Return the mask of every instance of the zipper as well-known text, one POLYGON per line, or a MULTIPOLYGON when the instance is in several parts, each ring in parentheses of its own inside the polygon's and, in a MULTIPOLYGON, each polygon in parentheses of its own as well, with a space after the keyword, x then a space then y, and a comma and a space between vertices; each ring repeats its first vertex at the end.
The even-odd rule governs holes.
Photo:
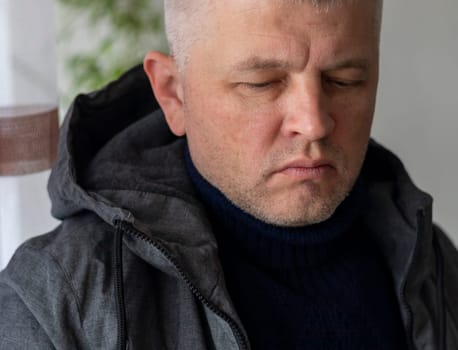
POLYGON ((235 320, 219 309, 212 303, 206 299, 189 279, 184 271, 166 249, 162 246, 143 233, 135 229, 130 225, 124 222, 119 222, 118 225, 121 230, 130 235, 136 238, 138 238, 148 243, 161 252, 168 261, 175 267, 179 274, 195 297, 209 309, 218 316, 228 323, 232 331, 241 350, 249 350, 248 342, 244 335, 242 330, 235 320))
POLYGON ((118 340, 117 349, 122 350, 127 349, 127 338, 126 317, 124 297, 123 278, 122 253, 122 233, 119 226, 116 231, 115 237, 114 258, 114 265, 115 269, 114 273, 115 277, 115 284, 116 292, 115 294, 117 307, 118 321, 118 340))

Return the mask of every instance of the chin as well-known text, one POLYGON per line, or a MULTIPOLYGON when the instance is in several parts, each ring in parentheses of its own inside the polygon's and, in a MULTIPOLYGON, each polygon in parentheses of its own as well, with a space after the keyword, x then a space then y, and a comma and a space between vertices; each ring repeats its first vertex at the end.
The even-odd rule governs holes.
POLYGON ((300 227, 319 223, 328 220, 334 213, 341 201, 337 203, 311 203, 302 201, 299 207, 296 202, 283 208, 279 208, 276 210, 273 208, 265 208, 257 213, 251 213, 256 217, 264 222, 278 226, 289 227, 300 227))
POLYGON ((278 218, 274 219, 272 223, 279 226, 292 227, 299 227, 311 225, 320 223, 325 221, 329 219, 333 214, 335 210, 330 211, 325 211, 318 213, 313 213, 305 215, 303 214, 295 217, 290 215, 282 218, 278 218))
MULTIPOLYGON (((326 195, 314 193, 308 193, 307 197, 300 196, 291 202, 291 196, 284 205, 279 206, 277 210, 273 208, 265 208, 269 223, 281 226, 294 227, 304 226, 321 223, 332 217, 336 210, 348 195, 349 191, 344 191, 342 189, 334 191, 330 195, 326 195)), ((275 201, 271 201, 270 203, 275 203, 275 201)))

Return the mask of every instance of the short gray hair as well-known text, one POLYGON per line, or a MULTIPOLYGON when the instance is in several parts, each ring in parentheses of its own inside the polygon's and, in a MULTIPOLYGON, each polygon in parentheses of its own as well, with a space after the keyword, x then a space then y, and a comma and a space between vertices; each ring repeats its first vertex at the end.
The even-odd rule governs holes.
MULTIPOLYGON (((189 49, 198 38, 197 32, 199 31, 199 22, 208 9, 209 0, 164 0, 165 28, 166 35, 170 53, 174 58, 177 63, 178 68, 182 70, 189 58, 189 49)), ((276 0, 279 1, 289 1, 299 3, 307 1, 320 10, 326 11, 330 8, 352 0, 276 0)), ((377 9, 375 25, 376 25, 376 32, 380 34, 383 4, 383 0, 362 0, 365 1, 377 1, 377 9)))

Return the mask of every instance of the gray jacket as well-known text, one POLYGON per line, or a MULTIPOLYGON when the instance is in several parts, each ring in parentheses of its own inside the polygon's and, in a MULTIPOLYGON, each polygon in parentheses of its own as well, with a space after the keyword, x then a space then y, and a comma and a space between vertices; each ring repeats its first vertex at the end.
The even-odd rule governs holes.
MULTIPOLYGON (((63 221, 54 231, 28 241, 18 249, 8 266, 0 275, 0 349, 223 349, 250 349, 248 338, 227 292, 217 252, 217 245, 203 206, 197 200, 184 166, 183 141, 170 133, 140 67, 136 67, 120 79, 98 92, 77 97, 62 127, 58 159, 49 181, 49 192, 53 203, 52 214, 63 221)), ((458 253, 449 240, 432 222, 432 199, 413 185, 399 160, 372 140, 363 169, 369 184, 370 205, 363 214, 390 268, 410 348, 421 350, 458 349, 458 253)))

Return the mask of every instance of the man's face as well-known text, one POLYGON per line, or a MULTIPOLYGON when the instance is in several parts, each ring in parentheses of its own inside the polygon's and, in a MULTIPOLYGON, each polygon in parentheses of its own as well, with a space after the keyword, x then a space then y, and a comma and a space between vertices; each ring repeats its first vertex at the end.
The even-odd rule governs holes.
POLYGON ((204 25, 205 34, 191 49, 189 62, 182 75, 185 128, 192 158, 199 172, 212 184, 221 190, 234 204, 263 221, 284 226, 296 226, 316 223, 329 218, 351 189, 360 171, 368 142, 374 109, 378 72, 378 46, 375 19, 375 1, 354 1, 320 11, 306 2, 282 1, 232 0, 217 3, 210 11, 204 25))

